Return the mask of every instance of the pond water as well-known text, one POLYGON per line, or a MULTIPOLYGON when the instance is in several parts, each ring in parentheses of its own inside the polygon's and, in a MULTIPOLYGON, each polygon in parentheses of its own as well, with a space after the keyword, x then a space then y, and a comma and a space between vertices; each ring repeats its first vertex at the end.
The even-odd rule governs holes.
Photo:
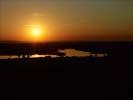
POLYGON ((59 52, 65 53, 66 56, 71 57, 75 56, 76 57, 85 57, 90 56, 91 52, 77 51, 79 50, 71 49, 67 49, 63 50, 59 50, 59 52))
POLYGON ((56 55, 43 55, 35 54, 29 57, 32 58, 38 58, 45 57, 49 57, 49 56, 53 58, 60 57, 56 55))
POLYGON ((106 53, 100 53, 94 54, 96 53, 90 52, 81 51, 74 49, 66 49, 64 50, 59 50, 59 52, 65 53, 65 56, 70 57, 91 57, 89 56, 96 57, 104 57, 109 55, 106 53))
MULTIPOLYGON (((80 51, 75 49, 65 49, 63 50, 59 50, 60 53, 65 53, 65 57, 91 57, 89 56, 96 57, 104 57, 108 55, 109 54, 103 53, 95 54, 91 52, 80 51)), ((31 58, 35 58, 48 57, 56 58, 57 57, 61 57, 57 55, 44 55, 34 54, 29 57, 31 58)), ((0 59, 14 59, 19 57, 15 55, 14 55, 10 56, 0 56, 0 59)), ((21 56, 20 58, 22 58, 21 56)))

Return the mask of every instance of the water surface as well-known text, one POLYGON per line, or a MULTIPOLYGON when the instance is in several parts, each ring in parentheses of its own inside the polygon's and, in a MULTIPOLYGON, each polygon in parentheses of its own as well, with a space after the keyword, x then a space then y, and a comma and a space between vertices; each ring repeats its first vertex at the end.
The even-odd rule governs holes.
MULTIPOLYGON (((91 57, 89 56, 96 57, 103 57, 107 56, 107 53, 100 53, 94 54, 96 53, 90 52, 81 51, 74 49, 63 49, 65 50, 60 50, 57 52, 64 53, 65 53, 65 57, 91 57)), ((59 57, 61 56, 55 55, 46 55, 34 54, 29 57, 31 58, 42 58, 49 57, 54 58, 59 57)), ((0 56, 0 59, 13 59, 18 58, 18 56, 14 55, 10 56, 0 56)), ((21 57, 23 56, 19 57, 20 58, 23 58, 21 57)))

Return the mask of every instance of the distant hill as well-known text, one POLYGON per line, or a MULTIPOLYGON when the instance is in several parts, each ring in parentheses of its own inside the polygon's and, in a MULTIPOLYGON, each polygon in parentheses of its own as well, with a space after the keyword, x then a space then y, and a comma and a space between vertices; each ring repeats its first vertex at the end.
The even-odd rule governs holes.
POLYGON ((15 41, 3 40, 5 41, 0 41, 0 43, 23 43, 25 42, 19 41, 15 41))

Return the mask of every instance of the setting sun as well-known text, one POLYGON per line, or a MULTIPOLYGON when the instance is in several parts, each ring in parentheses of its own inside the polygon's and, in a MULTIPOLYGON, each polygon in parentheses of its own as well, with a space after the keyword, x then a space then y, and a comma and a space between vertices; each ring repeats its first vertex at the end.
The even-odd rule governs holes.
POLYGON ((43 42, 44 40, 45 35, 46 36, 45 28, 40 25, 26 25, 26 36, 29 41, 36 42, 43 42))
POLYGON ((35 37, 40 37, 42 32, 41 33, 41 29, 38 27, 36 27, 32 29, 32 35, 35 37))

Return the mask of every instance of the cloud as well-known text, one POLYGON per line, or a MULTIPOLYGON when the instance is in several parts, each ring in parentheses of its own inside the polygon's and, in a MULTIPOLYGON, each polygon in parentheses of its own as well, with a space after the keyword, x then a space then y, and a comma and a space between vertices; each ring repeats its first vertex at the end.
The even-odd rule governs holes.
POLYGON ((32 13, 32 16, 43 17, 44 15, 45 14, 39 13, 32 13))
POLYGON ((42 27, 39 25, 23 25, 26 27, 42 27))

